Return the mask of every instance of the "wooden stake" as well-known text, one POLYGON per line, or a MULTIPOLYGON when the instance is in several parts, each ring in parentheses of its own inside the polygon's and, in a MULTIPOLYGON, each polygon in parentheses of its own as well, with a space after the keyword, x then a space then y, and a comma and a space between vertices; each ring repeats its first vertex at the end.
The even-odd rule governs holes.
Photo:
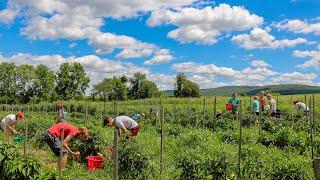
POLYGON ((206 107, 206 100, 204 97, 203 102, 203 106, 202 119, 202 127, 204 130, 205 126, 205 122, 204 124, 205 119, 206 107))
POLYGON ((160 122, 161 130, 161 136, 160 149, 161 153, 160 154, 160 175, 164 174, 163 173, 163 142, 164 144, 163 140, 164 136, 163 132, 163 128, 164 114, 164 108, 162 105, 161 110, 160 122))
POLYGON ((309 128, 311 147, 311 158, 313 161, 314 157, 314 151, 313 147, 314 149, 313 138, 313 124, 312 120, 313 122, 312 114, 313 116, 312 110, 312 106, 311 95, 309 99, 310 114, 309 118, 309 122, 310 130, 309 128))
POLYGON ((213 106, 214 110, 213 108, 214 116, 214 120, 216 120, 216 111, 217 113, 216 106, 216 95, 214 98, 214 102, 213 106))
POLYGON ((117 180, 119 179, 118 176, 119 171, 118 166, 119 166, 118 161, 118 147, 119 143, 118 138, 119 131, 115 126, 114 131, 114 173, 113 180, 117 180))
POLYGON ((27 154, 27 147, 28 133, 28 122, 29 121, 25 120, 25 132, 24 147, 24 156, 28 155, 27 154))
POLYGON ((58 169, 59 167, 58 171, 59 169, 59 180, 62 180, 62 163, 63 151, 62 153, 64 139, 65 131, 64 133, 64 128, 62 128, 61 138, 60 147, 60 158, 59 156, 60 160, 59 162, 60 162, 58 169))
POLYGON ((238 179, 241 179, 241 154, 242 138, 242 119, 241 115, 242 111, 242 104, 240 100, 239 107, 239 108, 237 116, 239 123, 239 143, 238 158, 238 179))

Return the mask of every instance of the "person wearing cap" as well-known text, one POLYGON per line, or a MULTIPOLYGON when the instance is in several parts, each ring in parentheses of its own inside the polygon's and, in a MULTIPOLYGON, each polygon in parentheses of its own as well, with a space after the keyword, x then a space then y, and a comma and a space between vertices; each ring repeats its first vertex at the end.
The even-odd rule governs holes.
POLYGON ((67 114, 64 109, 64 105, 61 103, 60 103, 56 105, 56 109, 58 114, 57 115, 57 123, 62 122, 66 122, 66 116, 67 114))
POLYGON ((232 104, 233 105, 233 109, 232 110, 233 114, 237 114, 238 112, 240 101, 240 99, 236 96, 238 96, 237 93, 234 92, 232 95, 233 96, 229 99, 228 103, 232 104))
POLYGON ((261 91, 259 97, 258 101, 259 99, 259 104, 261 108, 261 112, 263 112, 264 111, 267 104, 267 100, 266 100, 264 91, 261 91))
POLYGON ((103 125, 106 127, 113 127, 115 126, 118 130, 119 128, 119 136, 120 136, 122 132, 126 134, 128 139, 129 138, 132 136, 137 136, 139 132, 140 128, 139 124, 134 120, 131 118, 127 116, 119 116, 115 118, 114 119, 110 117, 109 117, 104 120, 103 125))
POLYGON ((294 100, 296 101, 293 101, 293 104, 298 111, 302 112, 306 115, 309 111, 309 107, 304 103, 297 101, 299 100, 294 100))
POLYGON ((268 114, 270 117, 274 117, 276 116, 277 106, 276 102, 273 98, 271 94, 267 94, 267 99, 269 100, 269 104, 270 108, 268 114))
POLYGON ((79 138, 82 140, 86 140, 89 138, 89 134, 87 129, 86 127, 82 127, 78 128, 70 124, 61 122, 50 127, 44 137, 45 140, 50 148, 56 156, 58 158, 57 163, 58 168, 64 169, 66 165, 67 161, 68 154, 71 154, 74 160, 80 156, 80 152, 75 152, 71 150, 68 144, 69 141, 74 138, 79 138), (61 142, 62 138, 62 133, 64 137, 63 142, 61 142), (62 153, 62 157, 60 157, 60 152, 62 153), (62 132, 64 131, 64 135, 62 132), (62 144, 62 149, 61 147, 62 144))
POLYGON ((260 107, 260 103, 257 96, 254 96, 253 99, 252 108, 252 112, 256 114, 257 115, 261 114, 260 113, 260 109, 259 109, 260 107))
POLYGON ((0 124, 1 128, 4 132, 5 134, 5 138, 8 143, 11 143, 12 141, 12 136, 13 134, 17 134, 16 125, 17 121, 19 121, 23 120, 25 116, 23 112, 19 112, 16 114, 11 114, 7 115, 4 119, 3 118, 0 124))
POLYGON ((145 114, 143 113, 135 113, 137 114, 132 114, 131 117, 133 120, 143 120, 145 118, 145 114))

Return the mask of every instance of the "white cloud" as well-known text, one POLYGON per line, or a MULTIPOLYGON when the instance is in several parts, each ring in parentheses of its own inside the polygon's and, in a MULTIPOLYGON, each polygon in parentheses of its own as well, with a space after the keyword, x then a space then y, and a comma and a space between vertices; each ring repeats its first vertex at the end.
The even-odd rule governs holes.
POLYGON ((3 9, 5 10, 0 11, 0 23, 9 24, 14 20, 17 15, 19 11, 20 10, 9 8, 7 9, 3 9))
POLYGON ((255 60, 251 62, 251 66, 253 67, 260 68, 266 68, 271 66, 271 65, 267 63, 263 60, 255 60))
POLYGON ((162 49, 158 51, 152 59, 151 57, 151 59, 144 62, 145 65, 157 65, 167 63, 171 61, 172 59, 173 61, 173 57, 168 49, 162 49))
POLYGON ((248 49, 252 49, 261 48, 259 49, 268 48, 274 49, 288 47, 293 47, 299 44, 305 43, 309 43, 306 39, 302 38, 292 39, 293 40, 286 39, 278 40, 273 36, 269 34, 269 29, 254 28, 254 29, 250 31, 250 34, 243 34, 237 35, 232 37, 232 41, 239 45, 241 47, 248 49))
POLYGON ((77 46, 77 43, 74 42, 68 45, 69 48, 73 48, 77 46))
POLYGON ((293 72, 291 73, 286 73, 282 74, 278 77, 273 78, 271 81, 272 84, 298 84, 311 85, 315 85, 314 81, 317 77, 317 75, 313 73, 301 74, 303 73, 297 72, 293 72))
POLYGON ((155 82, 160 90, 171 90, 173 89, 173 85, 175 81, 175 75, 172 75, 160 73, 158 73, 152 74, 151 72, 148 76, 147 74, 147 78, 152 81, 155 82))
MULTIPOLYGON (((126 0, 122 1, 104 0, 89 1, 83 0, 70 1, 64 0, 30 0, 26 1, 14 0, 9 0, 7 7, 8 8, 0 12, 6 16, 10 15, 7 11, 11 11, 15 8, 21 10, 19 15, 25 19, 24 24, 25 26, 20 30, 21 34, 27 36, 30 40, 44 39, 57 40, 55 39, 87 40, 89 44, 95 48, 97 54, 108 54, 112 52, 116 49, 120 49, 120 53, 115 57, 120 59, 127 58, 133 58, 148 57, 156 54, 160 48, 153 44, 141 41, 129 36, 115 34, 101 31, 101 27, 105 25, 103 21, 107 18, 121 19, 126 18, 132 18, 142 14, 161 9, 173 8, 177 8, 197 2, 199 0, 177 0, 173 1, 169 0, 150 0, 146 1, 136 0, 126 0)), ((16 13, 9 18, 5 21, 11 21, 16 17, 16 13)), ((5 18, 0 15, 0 21, 5 18)))
POLYGON ((161 10, 152 12, 151 16, 146 23, 150 26, 157 26, 165 24, 172 24, 179 27, 179 28, 169 32, 168 36, 181 42, 184 43, 196 42, 202 44, 211 44, 215 43, 220 35, 225 32, 246 30, 260 25, 263 21, 263 18, 249 12, 249 11, 242 7, 236 6, 231 7, 230 5, 226 4, 221 4, 218 6, 213 8, 210 6, 204 7, 203 9, 189 8, 183 8, 176 10, 161 10))
POLYGON ((313 67, 320 68, 320 51, 299 51, 297 50, 293 52, 293 56, 302 58, 309 57, 310 59, 302 64, 298 66, 301 67, 313 67))
POLYGON ((273 24, 273 26, 280 30, 287 30, 296 33, 301 33, 306 34, 311 33, 315 35, 320 35, 320 20, 318 19, 315 20, 319 22, 314 22, 302 21, 298 19, 295 19, 291 20, 287 19, 280 22, 276 23, 273 24))

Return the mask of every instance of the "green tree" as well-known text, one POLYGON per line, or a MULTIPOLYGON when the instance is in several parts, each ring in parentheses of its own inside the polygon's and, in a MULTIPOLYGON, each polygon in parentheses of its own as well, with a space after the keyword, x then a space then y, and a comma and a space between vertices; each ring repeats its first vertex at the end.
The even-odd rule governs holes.
POLYGON ((137 92, 137 97, 142 98, 142 99, 155 97, 159 95, 160 94, 158 89, 155 83, 151 81, 147 80, 143 80, 140 85, 137 92))
POLYGON ((137 93, 142 81, 146 80, 146 75, 139 72, 135 72, 137 73, 134 73, 133 78, 130 79, 130 84, 131 86, 129 92, 131 98, 134 99, 139 99, 139 97, 137 93))
POLYGON ((41 100, 49 101, 50 100, 55 100, 56 96, 55 89, 54 91, 55 85, 55 75, 53 71, 49 70, 49 68, 44 65, 38 65, 35 69, 36 80, 35 83, 35 95, 41 100))
POLYGON ((7 99, 8 101, 8 103, 12 103, 16 100, 18 92, 18 89, 16 81, 17 81, 17 68, 15 64, 11 63, 1 63, 0 66, 0 95, 2 99, 2 102, 5 103, 7 99))
POLYGON ((186 76, 182 73, 178 73, 176 79, 176 81, 174 85, 175 89, 174 90, 174 96, 177 97, 200 97, 200 90, 198 85, 194 82, 186 79, 186 76))
POLYGON ((85 93, 85 91, 88 87, 90 81, 83 67, 80 63, 75 62, 73 63, 63 63, 60 67, 58 72, 57 73, 57 81, 56 79, 57 84, 55 89, 58 96, 62 99, 67 100, 72 98, 81 99, 85 93))
POLYGON ((26 103, 30 101, 31 97, 33 97, 35 93, 34 91, 35 89, 35 83, 36 79, 35 70, 34 66, 30 65, 22 65, 17 67, 17 72, 18 70, 17 77, 17 81, 18 93, 20 102, 26 103))
POLYGON ((119 78, 118 78, 114 76, 113 78, 106 78, 94 86, 92 91, 92 95, 97 96, 101 98, 105 101, 106 99, 113 100, 126 100, 128 95, 128 89, 126 85, 123 77, 119 78))
POLYGON ((122 78, 118 78, 114 76, 112 79, 112 90, 110 94, 109 95, 109 100, 126 100, 127 98, 128 93, 128 89, 122 78))
POLYGON ((146 75, 138 72, 136 74, 135 72, 133 78, 130 79, 130 87, 129 94, 131 99, 135 99, 148 98, 154 97, 159 95, 159 91, 155 83, 146 79, 146 75))
POLYGON ((110 78, 106 78, 104 79, 100 82, 94 85, 91 94, 92 92, 92 96, 96 96, 102 98, 104 102, 105 101, 107 100, 109 95, 112 90, 112 79, 110 78))

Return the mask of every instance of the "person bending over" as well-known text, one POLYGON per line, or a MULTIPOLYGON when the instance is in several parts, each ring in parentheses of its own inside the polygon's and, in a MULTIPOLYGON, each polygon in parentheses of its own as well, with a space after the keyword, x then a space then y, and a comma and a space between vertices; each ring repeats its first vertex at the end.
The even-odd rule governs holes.
POLYGON ((124 133, 128 136, 126 137, 129 138, 132 136, 137 136, 139 132, 140 128, 139 124, 134 120, 131 118, 127 116, 119 116, 115 118, 114 119, 110 117, 109 117, 104 120, 103 125, 106 127, 113 127, 115 126, 118 130, 119 128, 119 136, 123 133, 124 133))
POLYGON ((70 124, 62 122, 60 122, 50 127, 45 135, 45 140, 50 148, 58 158, 57 162, 58 168, 64 169, 66 165, 67 161, 68 154, 71 154, 74 159, 78 158, 80 156, 80 152, 75 152, 71 150, 68 144, 71 139, 75 138, 79 138, 82 140, 86 140, 89 138, 89 134, 87 129, 86 127, 82 127, 78 128, 70 124), (63 128, 64 130, 64 139, 62 143, 61 141, 63 128), (60 157, 60 152, 62 153, 62 157, 60 157), (61 142, 62 144, 62 150, 61 147, 61 142))
POLYGON ((23 120, 25 116, 23 112, 19 112, 16 114, 11 114, 7 115, 4 119, 3 118, 0 124, 2 131, 4 131, 6 141, 11 144, 12 142, 12 136, 13 134, 17 134, 16 125, 17 121, 19 121, 23 120))

